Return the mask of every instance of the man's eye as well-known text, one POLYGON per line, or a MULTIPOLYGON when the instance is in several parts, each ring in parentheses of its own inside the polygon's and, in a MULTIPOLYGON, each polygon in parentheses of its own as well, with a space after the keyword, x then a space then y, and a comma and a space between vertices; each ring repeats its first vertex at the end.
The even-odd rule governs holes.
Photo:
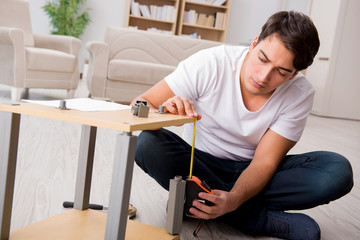
POLYGON ((258 57, 261 62, 264 63, 266 62, 266 60, 260 57, 258 57))
POLYGON ((285 77, 287 75, 283 73, 282 73, 279 69, 278 72, 281 76, 285 77))

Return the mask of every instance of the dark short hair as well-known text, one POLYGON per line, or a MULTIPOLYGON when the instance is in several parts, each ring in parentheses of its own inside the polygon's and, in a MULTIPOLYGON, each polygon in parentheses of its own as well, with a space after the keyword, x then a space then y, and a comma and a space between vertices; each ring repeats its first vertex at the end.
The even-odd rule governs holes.
POLYGON ((306 15, 302 13, 293 11, 281 11, 272 15, 263 26, 260 35, 258 39, 258 43, 260 42, 270 35, 275 34, 281 39, 287 49, 291 51, 294 55, 294 59, 293 64, 296 70, 300 71, 306 68, 312 64, 313 60, 319 49, 320 43, 317 30, 311 19, 306 15))

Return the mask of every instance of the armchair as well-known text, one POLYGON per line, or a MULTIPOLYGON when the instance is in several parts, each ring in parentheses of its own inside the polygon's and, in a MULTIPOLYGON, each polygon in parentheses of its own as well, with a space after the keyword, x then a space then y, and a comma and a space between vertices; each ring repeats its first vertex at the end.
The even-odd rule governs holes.
POLYGON ((219 45, 223 43, 204 40, 187 38, 185 37, 126 28, 114 27, 108 27, 105 34, 104 42, 98 41, 87 42, 86 46, 90 54, 88 71, 86 75, 89 90, 92 97, 109 99, 117 102, 128 103, 137 96, 144 92, 173 71, 181 60, 183 60, 199 50, 219 45))
POLYGON ((81 47, 81 41, 76 38, 68 36, 48 35, 43 35, 33 34, 31 26, 29 6, 28 1, 24 0, 0 0, 0 84, 4 84, 12 87, 11 96, 12 100, 20 100, 22 90, 32 88, 59 89, 67 89, 67 98, 73 98, 79 81, 78 58, 78 54, 81 47))

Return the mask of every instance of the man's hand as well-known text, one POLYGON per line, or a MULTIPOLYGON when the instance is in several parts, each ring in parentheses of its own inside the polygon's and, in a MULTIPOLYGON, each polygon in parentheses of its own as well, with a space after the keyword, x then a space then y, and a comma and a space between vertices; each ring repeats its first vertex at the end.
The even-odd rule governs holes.
POLYGON ((214 203, 214 206, 209 206, 202 203, 198 200, 193 200, 193 206, 195 207, 190 208, 190 212, 194 215, 189 217, 205 219, 213 219, 221 216, 229 212, 233 211, 239 207, 237 204, 237 195, 232 192, 228 192, 220 190, 213 190, 213 194, 209 194, 204 192, 199 192, 199 197, 214 203))
POLYGON ((150 108, 157 109, 159 105, 163 105, 165 107, 165 111, 174 114, 192 117, 196 117, 199 121, 202 118, 201 114, 197 113, 194 105, 189 99, 180 97, 175 95, 168 85, 165 80, 161 80, 146 92, 139 96, 134 99, 131 104, 132 106, 138 100, 143 100, 147 101, 150 108))
POLYGON ((177 96, 175 96, 170 98, 162 104, 165 108, 166 111, 171 113, 174 114, 192 117, 196 117, 199 121, 202 118, 201 114, 197 113, 194 105, 189 99, 177 96))

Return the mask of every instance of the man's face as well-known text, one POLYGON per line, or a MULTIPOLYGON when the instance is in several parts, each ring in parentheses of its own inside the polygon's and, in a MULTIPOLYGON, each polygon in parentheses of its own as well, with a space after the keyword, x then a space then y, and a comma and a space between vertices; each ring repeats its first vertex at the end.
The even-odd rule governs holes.
POLYGON ((256 45, 257 41, 257 37, 250 47, 241 78, 242 84, 251 95, 262 95, 271 94, 279 86, 285 82, 292 79, 297 73, 293 65, 293 60, 294 58, 293 53, 286 49, 282 41, 277 36, 273 34, 263 40, 256 45))

